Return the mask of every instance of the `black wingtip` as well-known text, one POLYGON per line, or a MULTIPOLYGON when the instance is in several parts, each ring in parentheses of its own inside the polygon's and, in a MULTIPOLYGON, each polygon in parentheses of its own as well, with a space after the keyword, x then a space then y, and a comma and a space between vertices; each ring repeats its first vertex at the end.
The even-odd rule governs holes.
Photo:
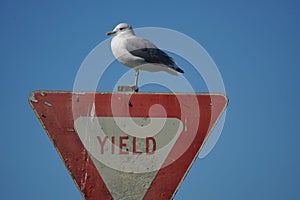
POLYGON ((178 68, 177 67, 176 71, 181 73, 185 73, 184 72, 182 69, 178 68))

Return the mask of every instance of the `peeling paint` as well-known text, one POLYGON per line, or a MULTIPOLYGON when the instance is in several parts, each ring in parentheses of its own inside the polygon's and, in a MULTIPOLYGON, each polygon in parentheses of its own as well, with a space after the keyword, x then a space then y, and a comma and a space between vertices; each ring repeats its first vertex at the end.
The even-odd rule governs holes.
POLYGON ((74 128, 67 128, 67 131, 70 132, 75 132, 74 128))
POLYGON ((86 184, 88 176, 88 172, 84 169, 86 169, 86 166, 89 161, 89 157, 86 151, 87 150, 84 150, 80 153, 82 153, 83 159, 85 161, 85 165, 81 168, 82 172, 84 172, 84 173, 81 178, 80 189, 82 191, 86 188, 86 184))
POLYGON ((45 96, 45 95, 44 91, 41 91, 40 94, 41 96, 45 96))
POLYGON ((81 180, 81 190, 84 190, 86 186, 87 176, 87 172, 85 172, 84 176, 81 180))
POLYGON ((34 93, 32 92, 29 97, 29 100, 35 103, 39 102, 38 101, 35 97, 34 93))
POLYGON ((90 116, 93 117, 95 117, 95 103, 93 103, 92 108, 90 112, 90 116))
POLYGON ((85 95, 87 93, 85 92, 73 92, 73 94, 80 95, 85 95))
POLYGON ((50 107, 52 107, 52 104, 46 101, 45 100, 44 104, 50 107))

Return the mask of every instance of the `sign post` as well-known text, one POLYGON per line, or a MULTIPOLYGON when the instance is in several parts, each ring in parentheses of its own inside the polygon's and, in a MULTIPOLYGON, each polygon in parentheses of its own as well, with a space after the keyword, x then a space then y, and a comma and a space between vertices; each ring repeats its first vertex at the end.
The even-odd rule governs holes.
POLYGON ((172 199, 208 136, 227 105, 227 98, 222 94, 147 93, 84 93, 48 91, 36 91, 30 95, 29 102, 65 164, 78 188, 86 200, 107 199, 172 199))

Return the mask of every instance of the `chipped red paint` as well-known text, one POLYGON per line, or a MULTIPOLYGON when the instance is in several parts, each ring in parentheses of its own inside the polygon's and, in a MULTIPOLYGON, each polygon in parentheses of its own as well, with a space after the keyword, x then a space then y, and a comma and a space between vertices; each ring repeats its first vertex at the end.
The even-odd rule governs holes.
MULTIPOLYGON (((135 117, 149 117, 149 110, 152 105, 159 104, 163 106, 168 117, 174 117, 181 120, 188 119, 185 125, 189 129, 189 134, 181 134, 168 156, 165 163, 174 158, 178 158, 160 170, 152 182, 143 199, 171 199, 174 195, 194 160, 197 156, 207 136, 225 108, 227 104, 227 97, 217 94, 184 94, 162 93, 136 93, 131 95, 119 93, 81 93, 46 91, 36 91, 31 94, 29 101, 32 107, 58 152, 60 156, 77 186, 86 200, 113 199, 108 189, 102 179, 75 131, 74 124, 74 120, 81 116, 89 116, 93 113, 96 116, 135 117), (191 137, 194 137, 186 151, 182 155, 178 156, 178 150, 185 146, 191 137), (191 103, 196 96, 198 106, 191 103), (111 106, 113 101, 113 106, 117 108, 112 112, 111 106), (93 102, 95 106, 93 109, 93 102)), ((155 110, 151 112, 151 117, 161 117, 162 113, 155 110)))

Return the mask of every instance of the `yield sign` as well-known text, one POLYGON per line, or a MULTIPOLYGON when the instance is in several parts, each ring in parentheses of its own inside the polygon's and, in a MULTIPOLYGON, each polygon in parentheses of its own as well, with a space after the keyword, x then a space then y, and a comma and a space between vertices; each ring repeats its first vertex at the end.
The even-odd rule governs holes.
POLYGON ((84 198, 88 200, 109 199, 172 199, 179 186, 215 124, 227 105, 227 98, 223 95, 218 94, 136 93, 132 94, 122 93, 87 93, 44 91, 36 91, 30 95, 29 102, 61 157, 84 198))

